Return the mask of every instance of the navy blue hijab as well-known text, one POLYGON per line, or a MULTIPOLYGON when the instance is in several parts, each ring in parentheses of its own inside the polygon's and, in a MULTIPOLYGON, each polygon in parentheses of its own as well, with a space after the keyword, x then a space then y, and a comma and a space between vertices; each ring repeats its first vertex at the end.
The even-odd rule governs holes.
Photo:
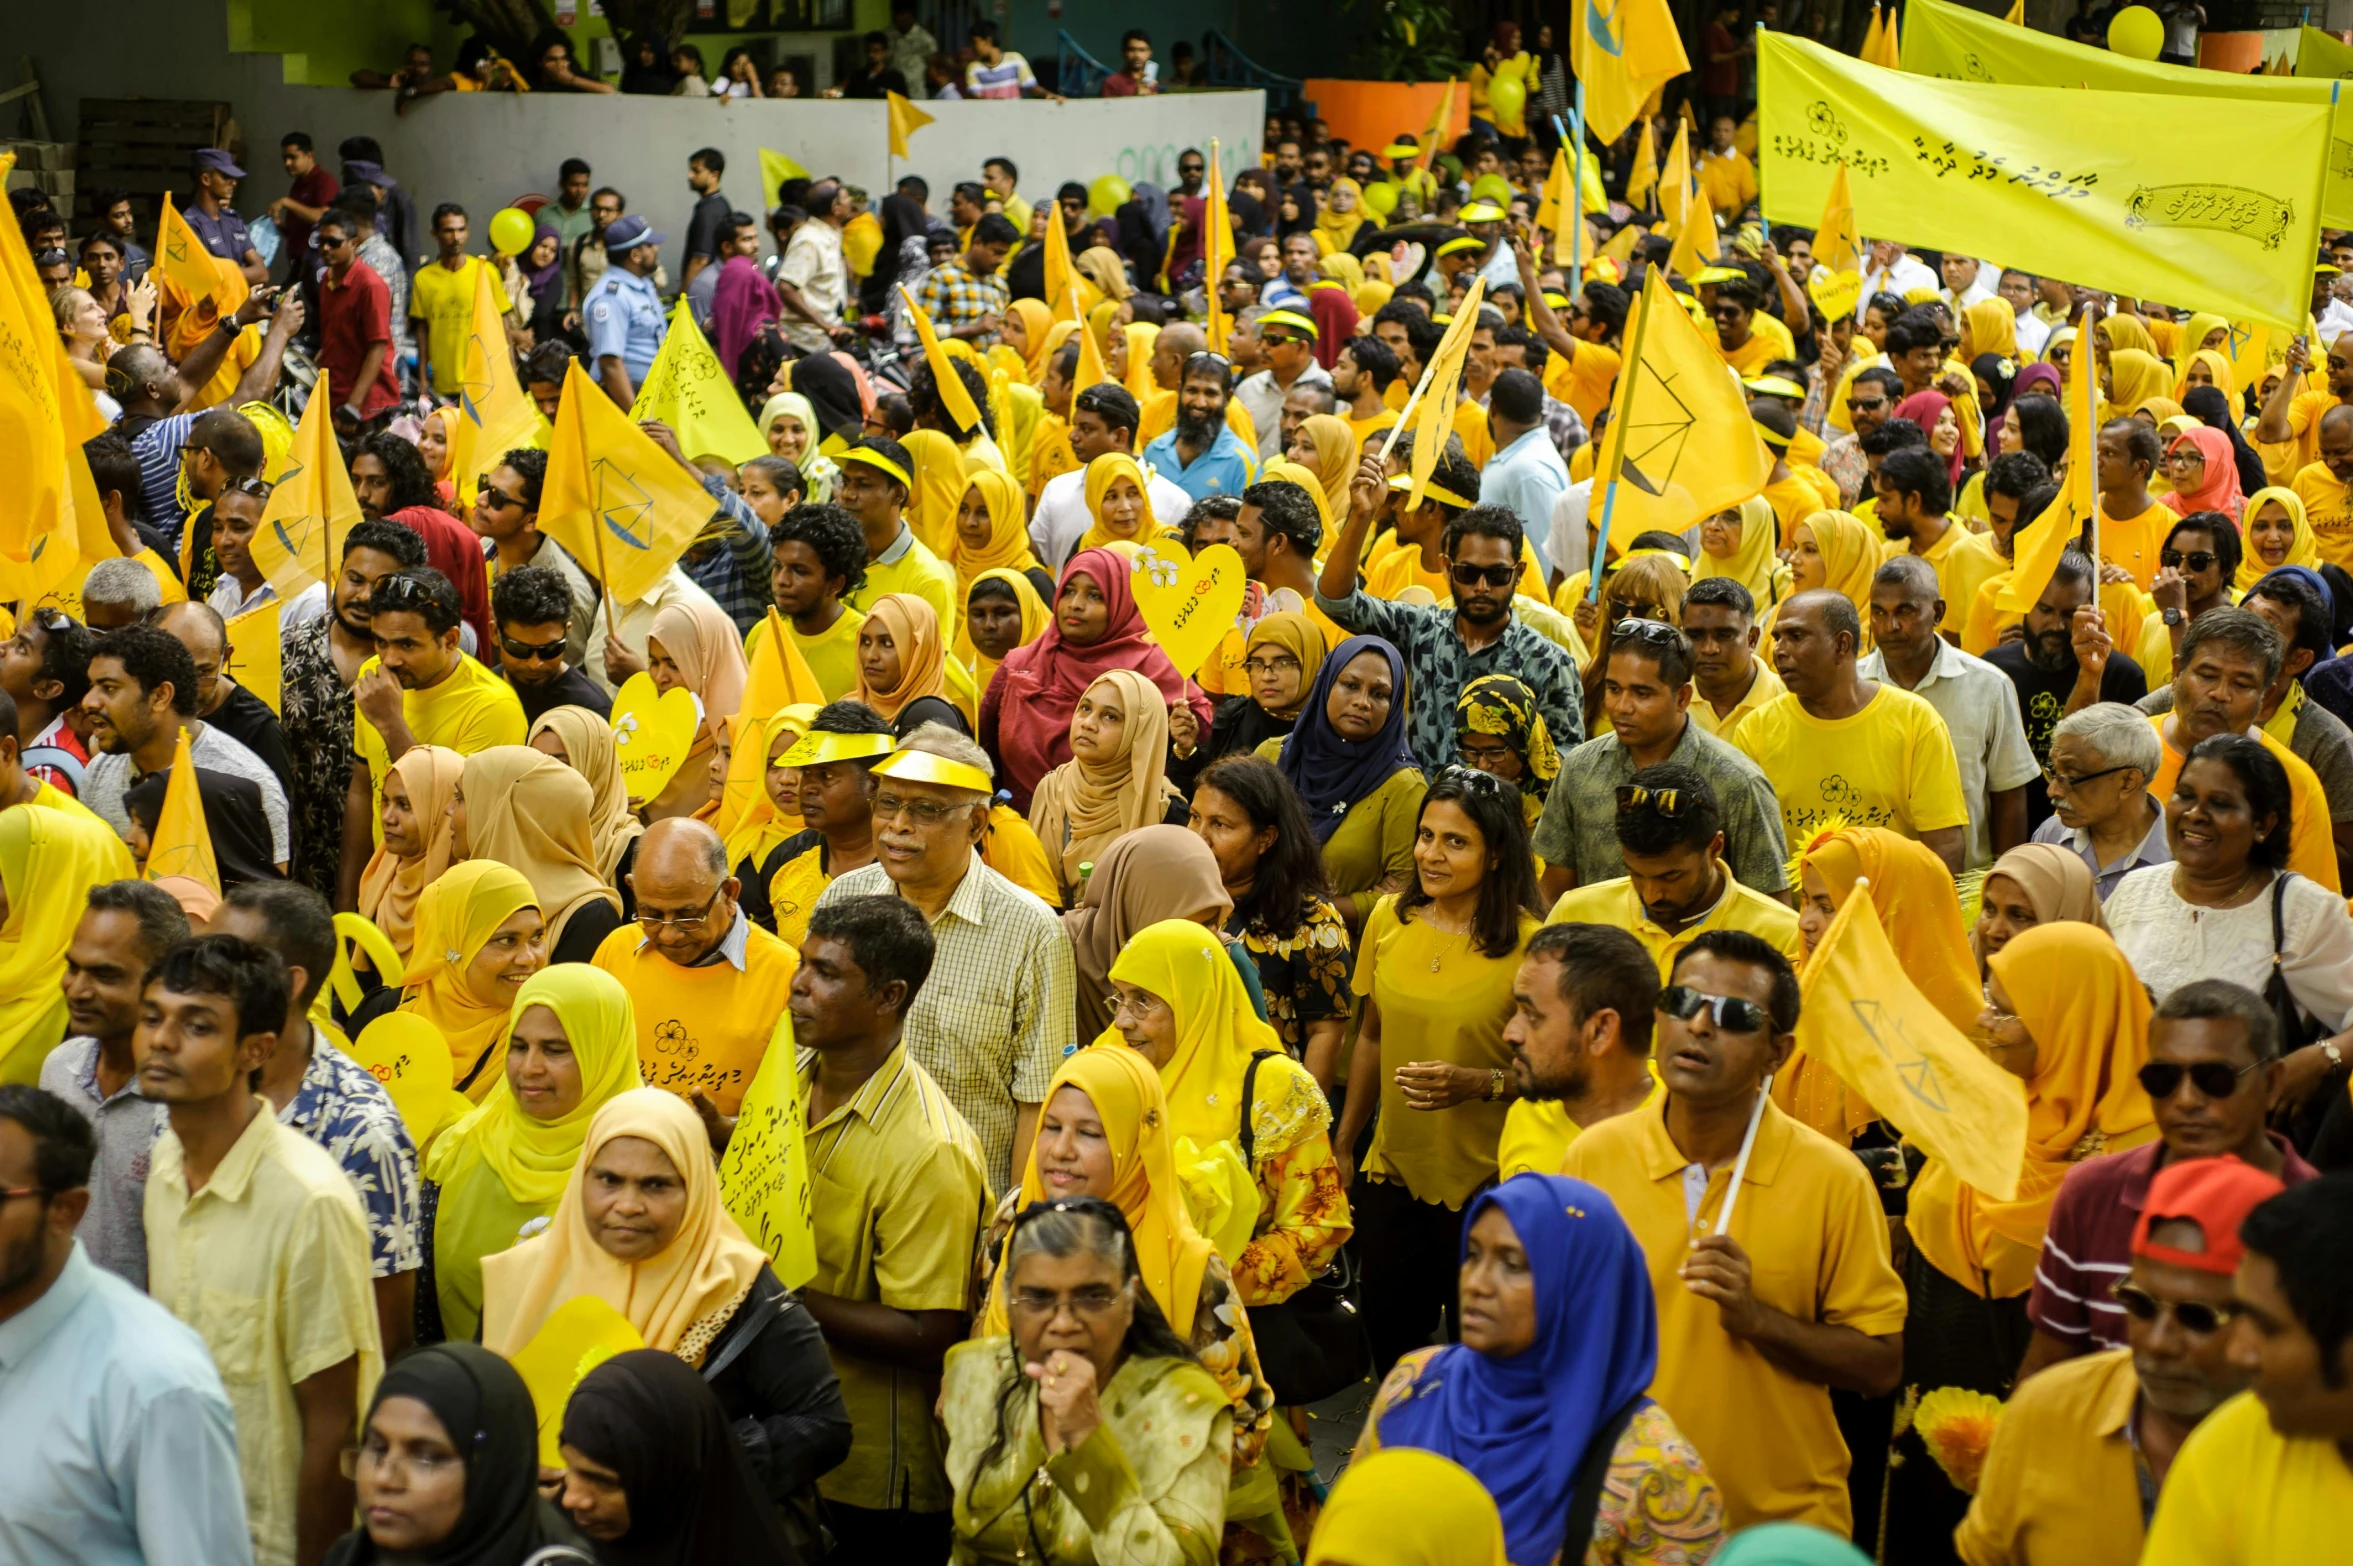
POLYGON ((1292 731, 1284 740, 1277 765, 1303 801, 1312 833, 1319 844, 1329 841, 1350 808, 1368 797, 1398 771, 1419 766, 1406 737, 1410 682, 1402 653, 1388 641, 1375 636, 1354 636, 1345 641, 1323 662, 1309 688, 1292 731), (1394 693, 1386 723, 1373 737, 1359 741, 1342 738, 1328 721, 1328 698, 1342 668, 1365 652, 1379 652, 1389 664, 1394 693))
POLYGON ((1561 1545, 1567 1510, 1589 1447, 1612 1416, 1651 1385, 1657 1361, 1656 1307, 1644 1252, 1604 1192, 1579 1180, 1530 1173, 1514 1177, 1476 1199, 1464 1213, 1464 1236, 1489 1206, 1499 1208, 1517 1233, 1533 1273, 1538 1330, 1530 1348, 1501 1361, 1459 1344, 1442 1348, 1422 1370, 1413 1395, 1390 1406, 1379 1419, 1379 1445, 1417 1447, 1449 1458, 1475 1475, 1497 1503, 1505 1526, 1508 1558, 1514 1562, 1550 1562, 1561 1545))

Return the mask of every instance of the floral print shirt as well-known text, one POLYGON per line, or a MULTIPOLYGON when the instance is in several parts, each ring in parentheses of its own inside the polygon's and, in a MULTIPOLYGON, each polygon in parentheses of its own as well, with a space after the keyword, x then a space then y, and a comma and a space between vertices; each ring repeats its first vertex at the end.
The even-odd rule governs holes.
POLYGON ((340 678, 329 645, 331 615, 315 617, 282 634, 280 718, 294 769, 293 821, 294 856, 293 877, 332 899, 336 889, 346 799, 354 760, 354 693, 340 678))
POLYGON ((311 1060, 293 1099, 277 1118, 329 1152, 353 1183, 369 1224, 371 1276, 381 1278, 419 1270, 423 1264, 417 1155, 413 1140, 385 1090, 372 1074, 314 1030, 311 1060))
POLYGON ((1255 961, 1267 1004, 1267 1016, 1292 1060, 1303 1060, 1307 1025, 1322 1021, 1345 1019, 1353 1009, 1354 998, 1350 983, 1353 955, 1346 925, 1331 902, 1317 898, 1302 921, 1288 936, 1277 936, 1260 925, 1229 926, 1226 933, 1239 940, 1255 961))

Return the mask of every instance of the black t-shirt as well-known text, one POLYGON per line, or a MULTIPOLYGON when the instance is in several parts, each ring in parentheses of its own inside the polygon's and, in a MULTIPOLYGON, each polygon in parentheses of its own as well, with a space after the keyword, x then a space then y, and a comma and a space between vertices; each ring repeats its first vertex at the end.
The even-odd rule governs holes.
POLYGON ((561 706, 579 706, 595 712, 600 719, 609 719, 613 698, 577 668, 568 668, 555 679, 537 685, 509 681, 517 696, 528 724, 534 724, 547 712, 561 706))
MULTIPOLYGON (((1984 657, 2010 679, 2016 689, 2026 734, 2038 767, 2048 765, 2053 730, 2065 714, 2065 705, 2078 677, 2078 664, 2071 658, 2063 669, 2046 671, 2032 664, 2022 640, 2012 640, 1990 649, 1984 657)), ((2145 675, 2137 663, 2117 650, 2108 659, 2101 678, 2100 700, 2132 704, 2148 693, 2145 675)), ((2027 785, 2030 831, 2052 815, 2045 779, 2038 773, 2027 785)))
POLYGON ((685 253, 688 257, 703 256, 716 262, 719 242, 728 235, 727 221, 733 209, 732 204, 722 193, 715 191, 699 198, 690 217, 685 240, 685 253))
POLYGON ((854 73, 844 81, 842 94, 845 99, 879 100, 893 91, 903 97, 911 96, 905 77, 899 70, 887 66, 878 71, 861 71, 854 73))
POLYGON ((278 777, 290 803, 299 797, 289 748, 279 718, 264 701, 242 685, 236 685, 217 711, 205 716, 205 720, 245 746, 278 777))

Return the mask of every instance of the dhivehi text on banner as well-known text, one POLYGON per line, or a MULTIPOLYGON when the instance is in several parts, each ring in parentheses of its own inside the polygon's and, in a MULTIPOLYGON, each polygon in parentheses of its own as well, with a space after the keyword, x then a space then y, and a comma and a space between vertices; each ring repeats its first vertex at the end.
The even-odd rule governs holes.
MULTIPOLYGON (((1949 0, 1906 0, 1900 60, 1905 72, 1972 83, 2056 87, 2096 91, 2330 105, 2333 83, 2303 76, 2248 75, 2145 61, 2007 23, 1949 0)), ((2336 103, 2331 118, 2328 183, 2322 195, 2322 220, 2332 227, 2353 227, 2353 100, 2336 103)), ((2217 115, 2177 106, 2172 111, 2185 125, 2194 119, 2218 142, 2226 141, 2242 149, 2244 163, 2268 164, 2276 144, 2248 139, 2236 102, 2217 115)), ((2059 118, 2088 126, 2096 119, 2072 111, 2059 118)))
POLYGON ((2184 113, 2181 101, 2163 95, 1955 83, 1873 67, 1788 35, 1759 32, 1759 168, 1764 208, 1775 222, 1811 223, 1823 210, 1838 168, 1846 167, 1857 223, 1866 235, 1972 254, 1998 236, 2004 263, 2132 297, 2199 300, 2230 316, 2298 330, 2307 314, 2320 221, 2316 206, 2330 110, 2326 103, 2236 102, 2229 107, 2230 136, 2216 137, 2210 117, 2184 113))
POLYGON ((788 1288, 799 1288, 816 1274, 809 1174, 804 1143, 806 1121, 790 1012, 780 1015, 770 1045, 740 1105, 737 1121, 719 1168, 722 1203, 752 1241, 769 1254, 773 1269, 788 1288))

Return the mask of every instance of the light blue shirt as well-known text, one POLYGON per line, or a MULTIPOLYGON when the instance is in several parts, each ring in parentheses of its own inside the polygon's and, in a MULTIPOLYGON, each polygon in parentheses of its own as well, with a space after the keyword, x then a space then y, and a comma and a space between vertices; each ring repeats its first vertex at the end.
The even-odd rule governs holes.
POLYGON ((618 265, 610 266, 584 299, 582 316, 589 347, 587 370, 594 376, 599 359, 608 355, 620 358, 634 386, 642 382, 649 373, 664 336, 667 318, 654 283, 618 265))
POLYGON ((253 1561, 231 1408, 204 1341, 159 1303, 92 1263, 78 1240, 57 1280, 39 1300, 0 1327, 0 1547, 0 1560, 20 1566, 247 1566, 253 1561))
POLYGON ((1177 447, 1177 432, 1171 428, 1145 446, 1143 461, 1155 473, 1168 479, 1196 502, 1218 494, 1239 496, 1251 483, 1254 470, 1251 450, 1221 418, 1214 442, 1188 467, 1182 464, 1177 447))
POLYGON ((1572 480, 1547 427, 1541 422, 1495 454, 1483 470, 1477 502, 1509 509, 1520 519, 1529 543, 1540 559, 1547 557, 1550 524, 1555 504, 1569 490, 1572 480))

